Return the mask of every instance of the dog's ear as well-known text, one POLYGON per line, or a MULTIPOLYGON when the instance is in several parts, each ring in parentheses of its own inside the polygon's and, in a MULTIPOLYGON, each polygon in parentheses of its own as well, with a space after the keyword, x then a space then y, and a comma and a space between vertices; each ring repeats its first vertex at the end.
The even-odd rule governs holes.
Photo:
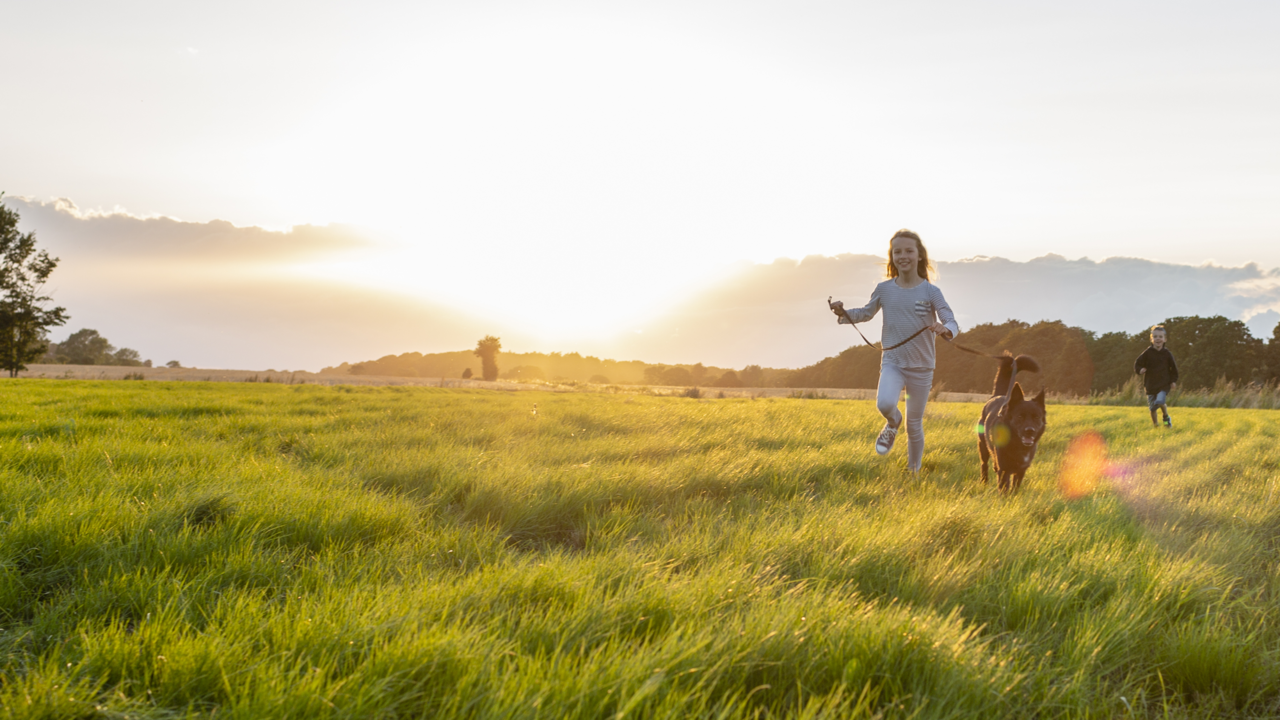
POLYGON ((1037 404, 1043 409, 1045 408, 1045 390, 1046 389, 1042 388, 1038 395, 1032 400, 1037 404))
POLYGON ((1010 395, 1009 405, 1012 406, 1017 405, 1024 402, 1024 396, 1020 384, 1015 382, 1010 395))

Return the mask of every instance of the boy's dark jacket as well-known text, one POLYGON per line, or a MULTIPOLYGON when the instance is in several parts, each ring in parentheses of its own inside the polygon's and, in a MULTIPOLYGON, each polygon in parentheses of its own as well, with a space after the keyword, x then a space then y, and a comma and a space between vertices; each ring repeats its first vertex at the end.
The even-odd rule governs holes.
POLYGON ((1134 370, 1137 374, 1141 368, 1146 368, 1146 373, 1142 375, 1145 389, 1148 395, 1155 395, 1162 391, 1169 391, 1171 384, 1178 381, 1178 370, 1173 356, 1167 347, 1158 350, 1153 346, 1149 346, 1136 360, 1134 364, 1134 370))

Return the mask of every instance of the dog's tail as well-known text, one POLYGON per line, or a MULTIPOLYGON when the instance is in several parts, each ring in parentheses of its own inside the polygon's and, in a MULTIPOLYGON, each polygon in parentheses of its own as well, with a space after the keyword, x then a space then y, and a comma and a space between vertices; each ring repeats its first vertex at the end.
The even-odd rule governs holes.
POLYGON ((995 377, 992 396, 997 397, 1005 395, 1009 392, 1014 373, 1015 365, 1017 372, 1038 372, 1040 369, 1036 360, 1028 355, 1018 355, 1016 358, 1006 350, 1004 355, 998 358, 1000 364, 995 377))

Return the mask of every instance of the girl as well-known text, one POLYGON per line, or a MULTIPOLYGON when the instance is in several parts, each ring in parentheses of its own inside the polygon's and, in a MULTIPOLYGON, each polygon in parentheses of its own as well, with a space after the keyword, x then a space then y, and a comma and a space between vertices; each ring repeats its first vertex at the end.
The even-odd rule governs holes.
POLYGON ((924 449, 923 415, 931 387, 935 361, 935 334, 949 340, 960 333, 955 318, 940 289, 929 281, 929 272, 933 269, 920 237, 913 231, 902 228, 891 237, 887 267, 887 280, 877 285, 866 307, 845 311, 840 303, 833 304, 841 324, 867 322, 879 311, 884 310, 881 344, 884 349, 877 396, 877 408, 887 422, 875 441, 876 453, 885 456, 891 449, 904 419, 897 406, 900 393, 905 388, 907 392, 906 419, 908 442, 908 467, 913 472, 919 472, 924 449))

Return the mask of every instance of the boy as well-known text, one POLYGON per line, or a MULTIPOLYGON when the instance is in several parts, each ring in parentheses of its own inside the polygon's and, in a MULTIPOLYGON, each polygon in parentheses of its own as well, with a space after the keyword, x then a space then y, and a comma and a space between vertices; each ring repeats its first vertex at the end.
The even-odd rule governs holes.
POLYGON ((1161 325, 1156 325, 1151 328, 1150 335, 1151 345, 1134 362, 1134 372, 1142 376, 1147 396, 1153 426, 1159 427, 1156 417, 1157 407, 1162 411, 1164 427, 1172 428, 1171 420, 1166 405, 1166 397, 1176 386, 1178 378, 1178 370, 1172 353, 1164 347, 1167 339, 1166 329, 1161 325))

